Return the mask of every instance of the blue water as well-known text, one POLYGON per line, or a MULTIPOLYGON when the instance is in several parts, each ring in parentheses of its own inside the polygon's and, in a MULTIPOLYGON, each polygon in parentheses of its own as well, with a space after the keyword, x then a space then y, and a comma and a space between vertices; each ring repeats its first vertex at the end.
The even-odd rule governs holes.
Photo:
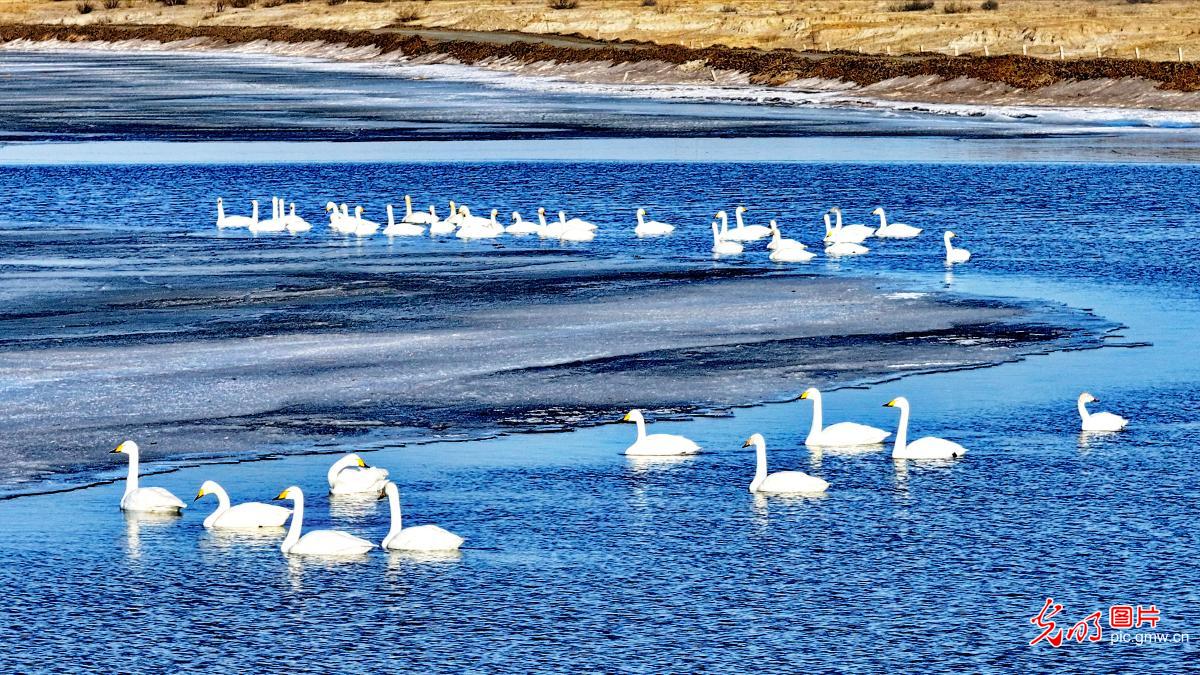
MULTIPOLYGON (((0 669, 18 671, 1184 671, 1197 659, 1195 643, 1034 646, 1031 620, 1048 596, 1065 605, 1060 626, 1115 604, 1156 605, 1162 614, 1156 631, 1200 636, 1195 582, 1200 224, 1193 210, 1200 175, 1194 167, 1138 164, 482 163, 0 168, 0 299, 4 307, 2 397, 14 397, 62 374, 90 368, 114 377, 151 365, 123 362, 123 350, 154 342, 191 350, 232 330, 264 337, 262 359, 299 327, 319 335, 366 335, 378 324, 402 327, 404 302, 437 305, 471 274, 496 274, 490 303, 505 291, 513 268, 560 265, 601 272, 597 287, 626 283, 631 269, 869 279, 885 289, 1064 302, 1126 326, 1112 342, 1127 345, 1035 356, 1005 365, 907 378, 827 393, 825 418, 893 427, 896 413, 880 405, 899 394, 913 401, 912 434, 946 436, 970 449, 955 463, 892 462, 888 452, 812 453, 801 444, 810 422, 807 401, 739 408, 723 416, 661 420, 652 429, 687 434, 706 452, 677 462, 633 463, 621 455, 633 429, 624 424, 555 433, 425 443, 433 435, 378 425, 355 435, 319 439, 318 448, 332 454, 353 448, 399 482, 408 524, 437 523, 467 538, 458 557, 427 559, 375 552, 361 560, 327 562, 284 558, 276 536, 231 537, 204 532, 202 501, 175 520, 126 519, 118 509, 120 482, 0 501, 0 669), (539 204, 598 222, 601 235, 591 244, 564 248, 509 238, 496 243, 335 237, 318 222, 326 199, 367 205, 368 216, 411 192, 419 204, 452 196, 529 215, 539 204), (713 262, 706 228, 713 210, 749 204, 754 221, 779 219, 785 233, 815 245, 819 212, 840 203, 856 223, 884 204, 893 218, 929 229, 917 240, 872 244, 870 255, 794 268, 770 265, 761 251, 713 262), (317 225, 301 236, 216 232, 211 199, 220 194, 242 213, 246 199, 284 193, 317 225), (741 442, 754 431, 766 435, 772 468, 810 471, 832 485, 824 498, 759 499, 747 492, 754 458, 741 442), (1080 435, 1073 401, 1082 389, 1133 421, 1126 433, 1080 435), (634 205, 681 227, 670 239, 637 241, 630 233, 634 205), (941 263, 939 232, 953 227, 972 262, 948 271, 941 263), (429 297, 392 294, 407 275, 441 279, 445 290, 429 297), (327 312, 288 293, 318 289, 331 295, 327 312)), ((321 487, 331 454, 196 464, 185 448, 150 448, 145 480, 186 498, 207 478, 223 483, 236 500, 266 500, 291 483, 308 494, 305 528, 337 527, 378 541, 388 529, 385 503, 332 502, 321 487)), ((304 443, 286 424, 251 430, 230 419, 206 432, 268 448, 304 443)), ((61 391, 63 427, 110 404, 151 405, 135 389, 123 401, 89 401, 85 386, 61 391)), ((62 462, 98 482, 121 471, 62 462)), ((94 432, 95 444, 116 445, 120 424, 94 432)), ((359 376, 328 372, 319 383, 335 387, 359 376)), ((24 477, 35 485, 60 480, 53 472, 24 477)))

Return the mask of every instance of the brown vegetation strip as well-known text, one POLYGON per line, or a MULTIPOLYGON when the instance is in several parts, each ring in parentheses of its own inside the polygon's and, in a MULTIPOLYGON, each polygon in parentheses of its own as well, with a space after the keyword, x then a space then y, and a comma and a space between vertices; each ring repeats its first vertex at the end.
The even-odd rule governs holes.
POLYGON ((765 50, 719 47, 692 49, 677 45, 656 45, 641 43, 614 43, 610 46, 574 47, 545 44, 532 34, 527 41, 495 42, 472 40, 432 41, 418 36, 383 31, 354 31, 263 26, 251 27, 105 24, 101 25, 0 25, 0 43, 15 40, 107 41, 140 40, 165 42, 204 37, 217 43, 236 44, 262 40, 290 43, 321 42, 358 47, 375 47, 386 53, 398 51, 409 56, 444 54, 469 65, 490 58, 511 58, 526 62, 550 61, 571 63, 601 61, 620 63, 655 60, 676 64, 701 61, 711 68, 747 73, 755 83, 777 85, 799 78, 837 79, 867 85, 897 77, 936 76, 947 79, 965 77, 1027 89, 1042 87, 1066 80, 1111 79, 1138 77, 1159 83, 1161 89, 1200 92, 1200 64, 1105 58, 1063 61, 1009 55, 988 57, 925 54, 898 56, 872 56, 836 52, 828 54, 787 49, 765 50))

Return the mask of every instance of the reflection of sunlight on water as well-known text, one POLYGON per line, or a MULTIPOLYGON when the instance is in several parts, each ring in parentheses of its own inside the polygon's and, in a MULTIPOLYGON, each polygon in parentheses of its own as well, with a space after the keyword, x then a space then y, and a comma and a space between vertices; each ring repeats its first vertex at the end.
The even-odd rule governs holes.
POLYGON ((943 278, 943 282, 946 287, 951 287, 953 283, 954 279, 953 266, 950 262, 945 262, 946 270, 943 278))
POLYGON ((907 460, 901 459, 893 459, 893 465, 895 472, 895 477, 896 489, 901 492, 907 497, 908 495, 908 467, 907 460))
POLYGON ((298 591, 304 590, 304 575, 309 572, 326 571, 342 571, 358 565, 368 560, 371 550, 360 554, 331 556, 283 554, 287 562, 289 580, 293 590, 298 591))
POLYGON ((461 561, 462 555, 460 551, 427 551, 429 552, 387 550, 388 561, 387 565, 390 572, 402 572, 405 567, 415 564, 422 565, 441 565, 456 564, 461 561))
POLYGON ((1113 438, 1120 432, 1102 431, 1080 431, 1077 443, 1079 450, 1083 451, 1085 454, 1092 449, 1093 444, 1098 444, 1107 439, 1113 438))
POLYGON ((274 547, 278 545, 286 531, 285 527, 266 527, 262 528, 230 529, 214 529, 206 530, 199 540, 201 548, 224 551, 235 547, 244 546, 259 548, 274 547))
POLYGON ((331 516, 335 518, 361 518, 375 513, 381 501, 380 496, 373 494, 366 494, 362 495, 329 495, 329 511, 331 516))
POLYGON ((754 521, 761 527, 769 526, 769 513, 772 502, 787 507, 800 507, 812 504, 819 504, 825 501, 828 497, 827 493, 793 493, 765 494, 755 492, 753 496, 754 521))
POLYGON ((179 520, 181 514, 131 512, 123 511, 126 524, 126 546, 129 557, 134 560, 140 559, 142 554, 141 537, 143 528, 150 530, 164 527, 179 520))
POLYGON ((673 456, 659 456, 655 457, 639 456, 626 456, 627 463, 632 471, 636 474, 648 473, 658 469, 668 468, 673 466, 678 465, 693 459, 696 455, 675 455, 673 456))

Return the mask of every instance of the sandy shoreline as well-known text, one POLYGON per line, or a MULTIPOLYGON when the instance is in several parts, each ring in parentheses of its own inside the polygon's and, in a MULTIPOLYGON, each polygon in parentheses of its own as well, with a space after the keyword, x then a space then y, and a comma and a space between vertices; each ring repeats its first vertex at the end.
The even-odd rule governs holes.
POLYGON ((1178 111, 1200 111, 1200 64, 1155 62, 1108 58, 1072 61, 1056 61, 1018 56, 951 57, 935 54, 881 56, 718 47, 691 49, 682 46, 600 42, 580 37, 406 29, 358 31, 255 27, 147 25, 143 26, 90 25, 82 26, 19 25, 0 26, 0 42, 9 48, 63 46, 121 49, 219 50, 248 48, 279 55, 314 55, 328 58, 405 60, 417 64, 448 63, 589 83, 616 84, 702 84, 758 90, 832 92, 869 101, 1010 106, 1088 107, 1178 111))

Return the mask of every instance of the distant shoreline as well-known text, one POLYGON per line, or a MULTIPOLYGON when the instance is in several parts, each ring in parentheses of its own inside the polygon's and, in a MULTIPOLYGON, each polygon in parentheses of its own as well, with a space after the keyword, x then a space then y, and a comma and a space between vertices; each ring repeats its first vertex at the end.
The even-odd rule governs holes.
POLYGON ((823 87, 838 83, 858 94, 887 100, 936 103, 1132 108, 1152 110, 1200 110, 1200 64, 1109 58, 1061 61, 1021 56, 952 56, 930 53, 889 56, 785 49, 763 50, 717 46, 695 49, 677 45, 601 41, 579 36, 405 28, 370 30, 303 29, 277 26, 256 27, 98 24, 80 25, 0 24, 0 43, 56 41, 66 43, 143 41, 165 43, 189 42, 189 48, 218 48, 258 42, 337 45, 412 59, 465 64, 519 72, 534 66, 560 66, 567 78, 582 81, 640 83, 647 73, 637 65, 659 64, 652 76, 657 83, 703 83, 784 88, 823 87), (612 67, 582 72, 578 65, 605 64, 612 67))

